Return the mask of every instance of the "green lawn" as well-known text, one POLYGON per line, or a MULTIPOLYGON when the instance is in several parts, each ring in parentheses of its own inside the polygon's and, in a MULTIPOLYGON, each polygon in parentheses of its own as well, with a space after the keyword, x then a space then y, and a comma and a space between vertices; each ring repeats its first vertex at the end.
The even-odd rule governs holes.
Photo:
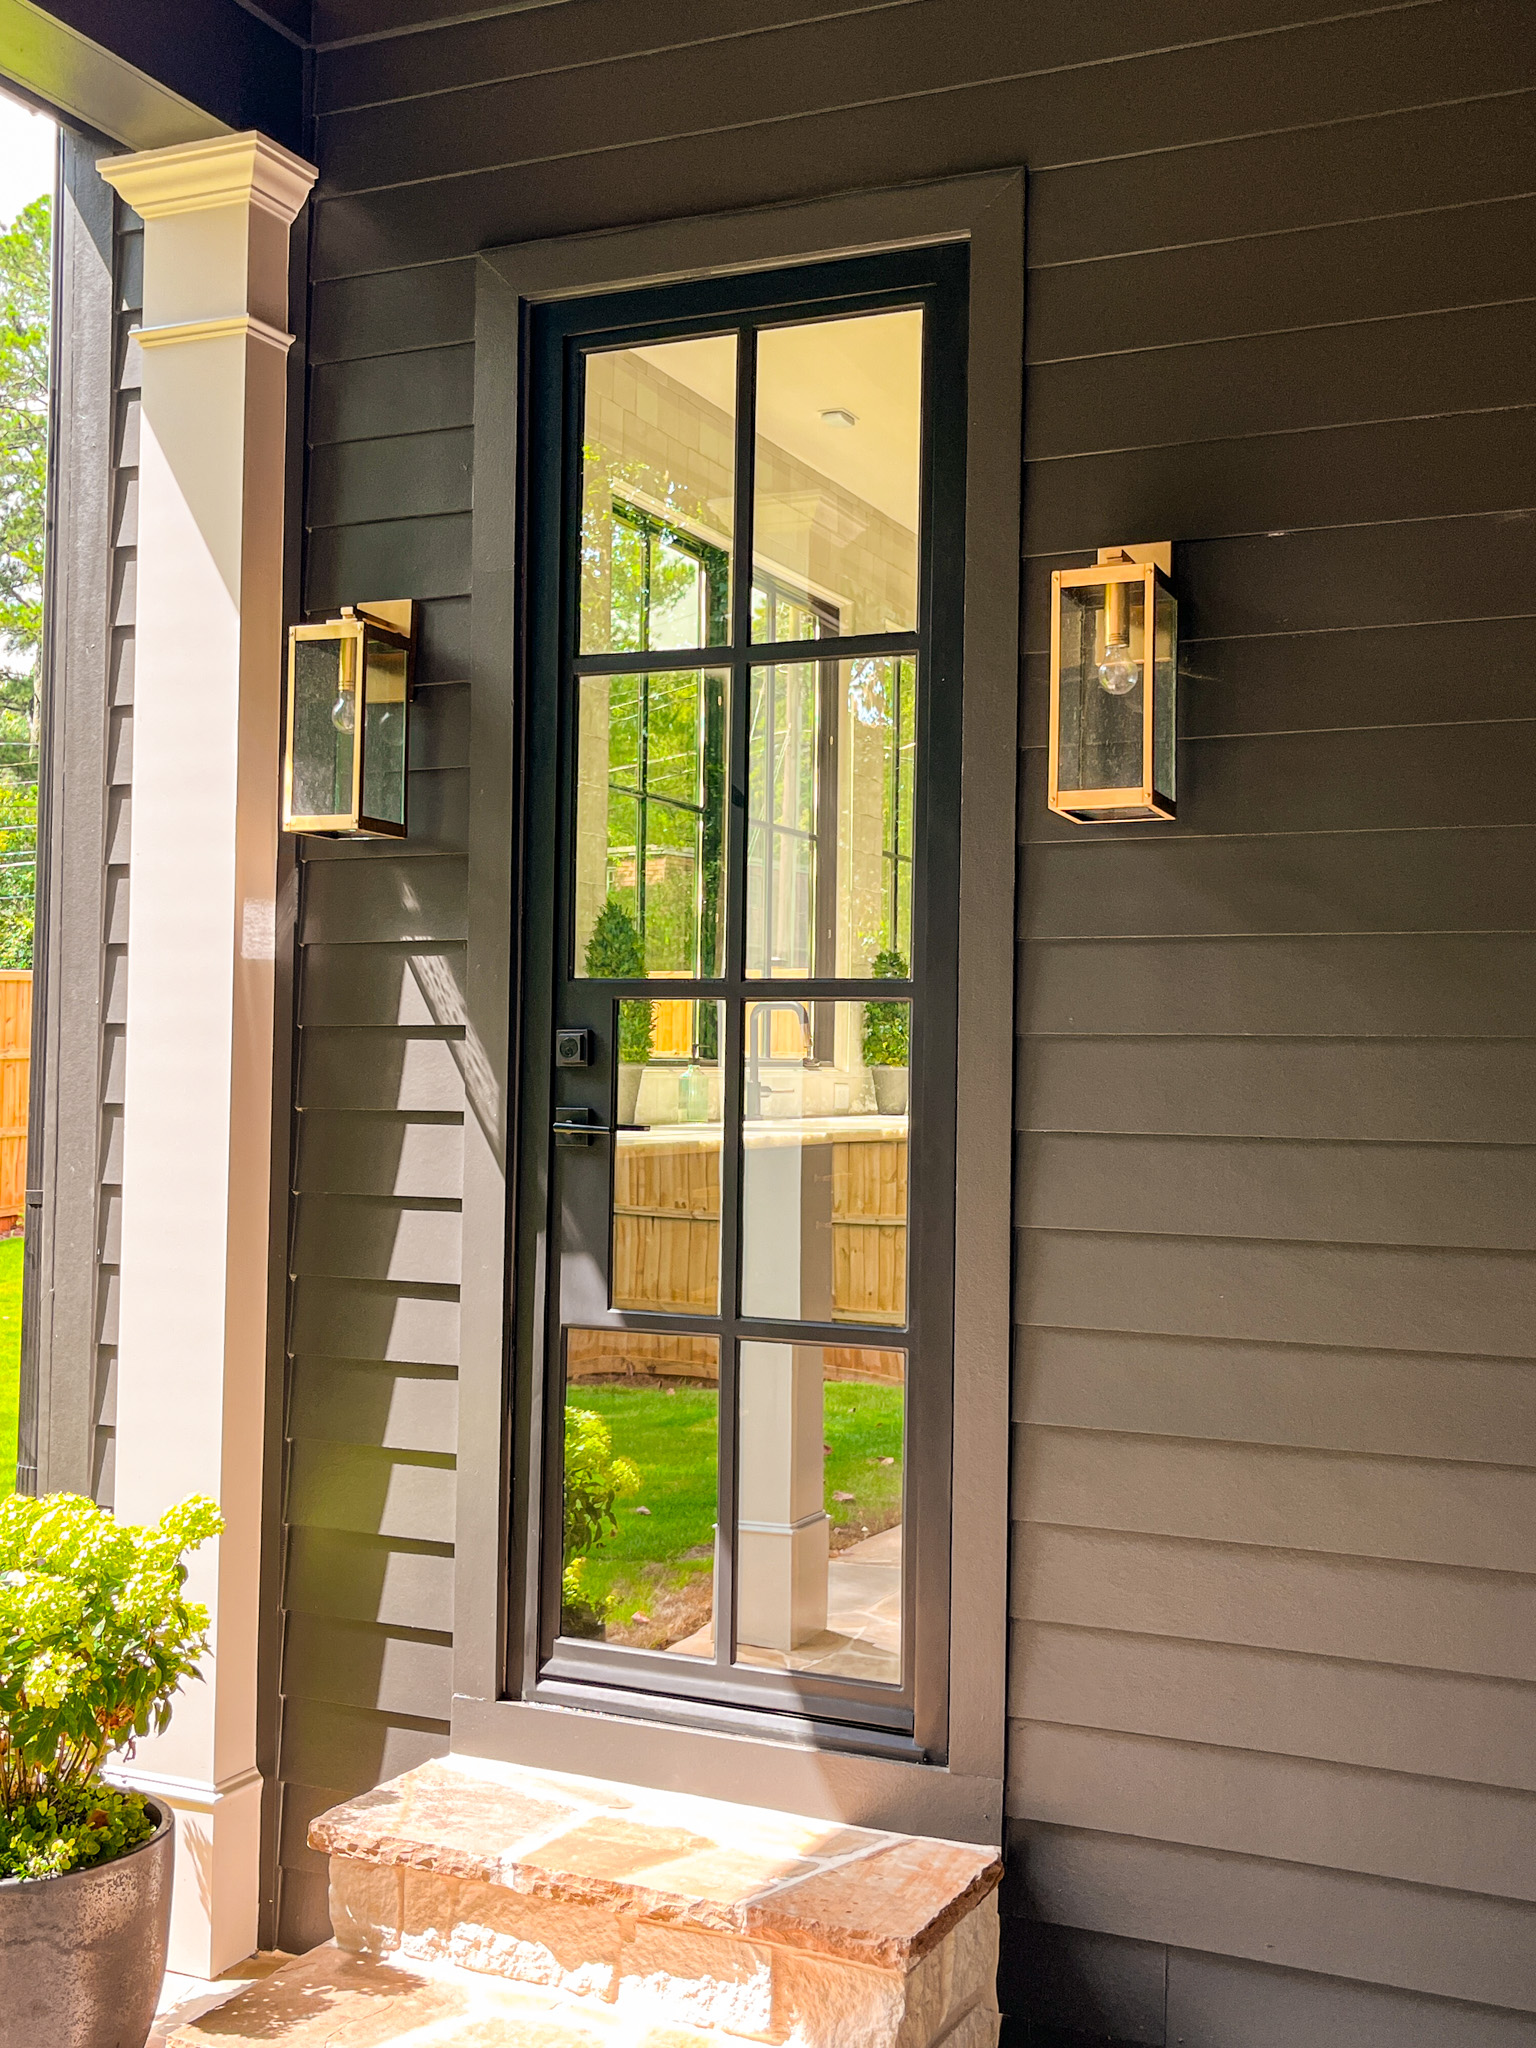
MULTIPOLYGON (((659 1646, 658 1635, 672 1641, 706 1619, 716 1513, 717 1394, 715 1388, 606 1386, 573 1389, 570 1405, 598 1413, 610 1431, 614 1455, 631 1459, 643 1477, 640 1492, 617 1503, 618 1530, 590 1552, 585 1572, 587 1595, 599 1606, 607 1602, 607 1638, 659 1646), (637 1611, 651 1621, 635 1623, 637 1611)), ((825 1494, 834 1550, 893 1525, 901 1515, 903 1392, 897 1387, 832 1381, 824 1394, 825 1494)))
POLYGON ((14 1491, 16 1453, 21 1329, 23 1239, 19 1236, 0 1240, 0 1497, 14 1491))

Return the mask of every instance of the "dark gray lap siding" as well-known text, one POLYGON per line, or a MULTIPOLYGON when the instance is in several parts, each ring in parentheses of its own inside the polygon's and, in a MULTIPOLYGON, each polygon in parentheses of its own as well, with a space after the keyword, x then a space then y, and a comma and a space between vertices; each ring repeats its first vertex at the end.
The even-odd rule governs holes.
MULTIPOLYGON (((1534 1622, 1531 1129, 1536 714, 1527 655, 1536 587, 1530 149, 1536 138, 1536 28, 1518 0, 1343 8, 1313 0, 1159 0, 1124 12, 966 0, 679 13, 660 54, 621 0, 582 0, 324 50, 320 57, 307 602, 416 592, 443 644, 464 648, 472 252, 499 242, 1019 162, 1030 167, 1023 803, 1021 817, 1011 1810, 1004 1986, 1017 2015, 1131 2041, 1511 2044, 1536 2038, 1529 1723, 1534 1622), (1174 539, 1187 675, 1178 825, 1085 832, 1048 818, 1041 794, 1049 572, 1109 541, 1174 539)), ((311 1803, 444 1740, 453 1345, 451 1123, 459 1114, 456 1023, 421 987, 446 988, 462 927, 463 755, 447 740, 413 787, 414 842, 306 863, 293 1373, 285 1941, 324 1931, 298 1825, 311 1803)), ((425 721, 447 734, 466 669, 445 653, 425 721)))

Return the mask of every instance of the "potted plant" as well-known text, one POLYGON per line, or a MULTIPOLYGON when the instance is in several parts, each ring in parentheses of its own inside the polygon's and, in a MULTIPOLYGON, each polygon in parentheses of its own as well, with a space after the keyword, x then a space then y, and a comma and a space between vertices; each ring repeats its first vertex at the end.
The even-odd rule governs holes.
MULTIPOLYGON (((629 910, 617 896, 610 894, 596 920, 586 947, 585 966, 589 977, 607 979, 644 979, 646 971, 641 935, 629 910)), ((653 1043, 652 1010, 648 1002, 626 1002, 619 1005, 617 1119, 620 1126, 634 1125, 643 1070, 651 1055, 653 1043)))
POLYGON ((170 1510, 151 1528, 123 1524, 85 1498, 66 1494, 37 1499, 14 1495, 0 1502, 0 2011, 5 2041, 69 2043, 71 2048, 139 2048, 148 2035, 163 1978, 169 1927, 174 1839, 172 1813, 101 1776, 109 1756, 168 1726, 172 1697, 206 1652, 207 1610, 184 1597, 186 1553, 224 1526, 214 1502, 196 1497, 170 1510))
MULTIPOLYGON (((908 1107, 910 1002, 904 1001, 869 1001, 864 1004, 862 1051, 864 1063, 871 1072, 878 1111, 887 1115, 905 1115, 908 1107)), ((909 974, 908 963, 899 952, 889 948, 876 953, 870 969, 874 978, 906 980, 909 974)))

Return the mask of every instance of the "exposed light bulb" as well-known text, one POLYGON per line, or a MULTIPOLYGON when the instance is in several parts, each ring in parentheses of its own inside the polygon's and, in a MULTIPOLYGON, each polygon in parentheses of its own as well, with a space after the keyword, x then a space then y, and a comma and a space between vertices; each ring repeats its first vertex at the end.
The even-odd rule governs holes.
POLYGON ((332 710, 332 722, 337 731, 346 734, 354 734, 356 725, 355 689, 343 682, 332 710))
POLYGON ((1127 644, 1107 646, 1104 659, 1098 666, 1097 673, 1100 686, 1111 696, 1124 696, 1134 689, 1141 678, 1141 661, 1133 656, 1127 644))

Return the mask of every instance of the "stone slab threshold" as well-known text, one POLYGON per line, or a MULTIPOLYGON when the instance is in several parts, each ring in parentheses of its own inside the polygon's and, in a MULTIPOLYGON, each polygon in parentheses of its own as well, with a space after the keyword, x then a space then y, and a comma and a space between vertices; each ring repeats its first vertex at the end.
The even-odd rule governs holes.
POLYGON ((309 1844, 329 1857, 333 1941, 171 2035, 172 2048, 277 2048, 635 2048, 746 2048, 995 2048, 999 1860, 990 1847, 905 1836, 673 1793, 454 1758, 428 1764, 313 1821, 309 1844))

